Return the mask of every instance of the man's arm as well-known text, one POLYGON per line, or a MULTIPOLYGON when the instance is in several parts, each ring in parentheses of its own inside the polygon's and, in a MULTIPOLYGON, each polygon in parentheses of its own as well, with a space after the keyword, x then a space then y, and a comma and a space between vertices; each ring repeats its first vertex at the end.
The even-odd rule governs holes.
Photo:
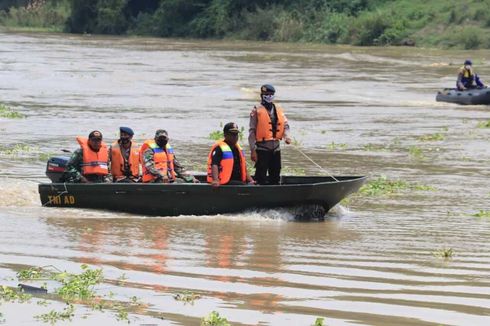
POLYGON ((199 183, 199 181, 193 176, 186 171, 184 166, 178 161, 175 155, 174 154, 174 159, 173 163, 174 165, 174 169, 176 176, 186 181, 187 182, 199 183))
POLYGON ((291 143, 290 132, 290 126, 288 122, 288 120, 285 114, 283 112, 284 120, 284 137, 286 145, 291 143))
POLYGON ((249 135, 248 139, 251 155, 251 159, 254 163, 255 162, 257 158, 256 149, 256 130, 258 121, 257 116, 257 109, 258 108, 254 107, 250 114, 249 125, 249 135))
POLYGON ((219 167, 221 163, 222 157, 222 151, 220 147, 216 147, 212 154, 211 166, 212 178, 212 183, 211 183, 213 187, 218 187, 220 186, 219 173, 219 167))

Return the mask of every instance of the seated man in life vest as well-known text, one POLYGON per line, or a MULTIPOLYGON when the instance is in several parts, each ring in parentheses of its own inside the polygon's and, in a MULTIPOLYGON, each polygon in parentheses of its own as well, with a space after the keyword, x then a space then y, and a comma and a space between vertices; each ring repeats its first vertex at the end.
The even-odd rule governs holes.
POLYGON ((472 60, 466 60, 463 65, 460 69, 458 75, 456 85, 459 91, 460 90, 476 88, 484 88, 485 86, 481 81, 478 75, 474 71, 472 67, 472 60))
POLYGON ((154 139, 152 139, 145 141, 140 150, 142 169, 142 181, 145 183, 162 183, 185 182, 189 182, 198 183, 199 181, 191 175, 185 172, 184 167, 176 160, 173 149, 168 142, 168 132, 162 129, 156 131, 154 139))
POLYGON ((247 183, 251 184, 255 184, 255 182, 248 173, 246 166, 246 161, 243 150, 238 143, 239 135, 239 130, 237 124, 230 122, 225 125, 223 130, 224 134, 224 139, 213 145, 208 157, 208 165, 207 182, 211 184, 214 187, 218 187, 221 185, 242 185, 247 183))
POLYGON ((132 140, 134 133, 132 129, 128 127, 120 127, 120 138, 112 144, 109 150, 109 160, 110 164, 109 168, 113 178, 113 182, 128 183, 139 182, 140 176, 140 164, 139 145, 131 141, 132 140))
POLYGON ((102 133, 96 130, 91 132, 87 138, 78 136, 77 140, 80 145, 79 149, 75 150, 66 166, 63 176, 64 182, 79 183, 97 183, 110 182, 112 178, 108 169, 108 161, 109 157, 108 153, 108 149, 106 145, 102 140, 102 133))

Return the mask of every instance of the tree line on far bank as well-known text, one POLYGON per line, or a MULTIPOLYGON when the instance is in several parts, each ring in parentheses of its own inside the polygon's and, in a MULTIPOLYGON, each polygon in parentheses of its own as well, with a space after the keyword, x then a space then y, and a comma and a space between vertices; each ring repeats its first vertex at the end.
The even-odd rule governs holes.
POLYGON ((11 27, 37 28, 75 33, 129 35, 142 35, 163 37, 222 38, 290 42, 311 42, 333 44, 375 45, 420 45, 471 49, 478 48, 490 48, 490 2, 485 0, 469 0, 465 1, 445 0, 230 0, 1 0, 0 5, 0 25, 11 27))

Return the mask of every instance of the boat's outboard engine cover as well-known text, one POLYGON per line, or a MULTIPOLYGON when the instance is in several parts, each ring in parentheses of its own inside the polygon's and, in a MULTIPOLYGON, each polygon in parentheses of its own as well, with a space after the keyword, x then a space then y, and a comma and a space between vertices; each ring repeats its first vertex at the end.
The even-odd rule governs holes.
POLYGON ((69 157, 63 156, 56 156, 50 158, 47 163, 46 172, 46 176, 54 183, 62 182, 61 179, 62 175, 69 160, 69 157))

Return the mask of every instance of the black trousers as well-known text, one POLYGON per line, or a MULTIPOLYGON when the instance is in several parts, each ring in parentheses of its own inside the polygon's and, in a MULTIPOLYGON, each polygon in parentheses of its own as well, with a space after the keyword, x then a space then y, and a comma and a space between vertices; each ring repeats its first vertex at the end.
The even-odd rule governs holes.
POLYGON ((281 151, 275 151, 257 150, 257 160, 255 166, 256 169, 255 174, 255 179, 257 183, 261 185, 268 184, 272 185, 279 184, 280 179, 281 165, 281 151), (269 177, 267 178, 267 172, 269 177))

